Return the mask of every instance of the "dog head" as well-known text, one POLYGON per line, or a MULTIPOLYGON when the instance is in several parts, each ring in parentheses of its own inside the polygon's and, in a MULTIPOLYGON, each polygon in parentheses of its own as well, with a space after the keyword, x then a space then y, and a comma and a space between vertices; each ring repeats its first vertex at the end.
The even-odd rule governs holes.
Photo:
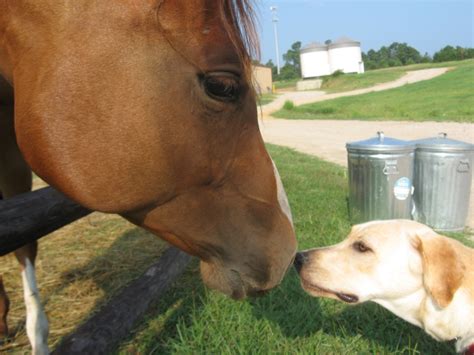
POLYGON ((441 236, 428 227, 416 222, 405 220, 393 220, 389 221, 376 221, 354 226, 346 239, 337 245, 324 248, 311 249, 298 253, 294 264, 300 275, 302 287, 311 295, 333 298, 349 303, 358 303, 370 300, 398 300, 423 290, 441 308, 446 307, 451 301, 456 291, 461 285, 465 267, 456 256, 455 241, 441 236))

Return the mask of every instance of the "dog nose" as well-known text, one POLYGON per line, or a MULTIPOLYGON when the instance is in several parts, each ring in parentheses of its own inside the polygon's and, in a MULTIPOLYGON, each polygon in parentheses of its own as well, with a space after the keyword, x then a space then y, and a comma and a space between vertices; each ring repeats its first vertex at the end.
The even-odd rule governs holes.
POLYGON ((299 273, 302 267, 306 261, 307 259, 306 254, 303 252, 297 252, 295 258, 294 262, 294 266, 297 272, 299 273))

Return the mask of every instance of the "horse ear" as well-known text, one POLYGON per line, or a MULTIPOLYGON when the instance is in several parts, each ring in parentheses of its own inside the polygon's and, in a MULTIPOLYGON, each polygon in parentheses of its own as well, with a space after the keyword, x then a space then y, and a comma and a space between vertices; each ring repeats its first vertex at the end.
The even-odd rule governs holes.
POLYGON ((423 276, 424 287, 439 307, 444 308, 448 306, 452 300, 457 289, 461 286, 465 270, 465 266, 457 256, 456 250, 450 240, 433 232, 428 235, 418 235, 414 240, 413 244, 418 250, 422 258, 423 276))

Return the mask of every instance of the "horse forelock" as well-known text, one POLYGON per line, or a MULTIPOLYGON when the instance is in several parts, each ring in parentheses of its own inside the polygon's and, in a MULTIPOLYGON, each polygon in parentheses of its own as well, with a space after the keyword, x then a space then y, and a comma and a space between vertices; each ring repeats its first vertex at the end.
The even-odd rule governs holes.
MULTIPOLYGON (((245 73, 250 79, 251 75, 251 65, 252 59, 260 59, 260 51, 258 37, 256 29, 256 17, 253 0, 223 0, 221 1, 211 1, 209 2, 214 8, 220 19, 224 29, 232 44, 235 48, 243 67, 245 73)), ((156 9, 159 13, 161 5, 170 0, 162 0, 156 9)), ((168 37, 167 39, 171 46, 176 49, 171 41, 168 37)), ((192 62, 189 58, 185 58, 189 61, 192 62)))
POLYGON ((260 59, 260 53, 257 33, 256 30, 256 18, 254 8, 253 1, 249 0, 225 0, 219 3, 221 7, 221 18, 223 23, 232 42, 236 48, 244 64, 247 71, 250 71, 251 59, 260 59))

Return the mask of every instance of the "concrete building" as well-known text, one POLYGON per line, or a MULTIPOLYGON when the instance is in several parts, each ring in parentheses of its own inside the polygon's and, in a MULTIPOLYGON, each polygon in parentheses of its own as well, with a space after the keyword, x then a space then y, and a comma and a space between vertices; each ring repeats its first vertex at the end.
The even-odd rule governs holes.
POLYGON ((347 37, 342 37, 327 45, 315 42, 309 44, 301 49, 300 55, 301 63, 302 77, 305 78, 317 77, 331 74, 338 70, 348 73, 364 73, 364 65, 361 54, 360 43, 347 37))
POLYGON ((271 68, 261 65, 252 64, 253 77, 254 85, 257 93, 260 94, 272 93, 272 84, 273 86, 272 77, 272 72, 271 68))

